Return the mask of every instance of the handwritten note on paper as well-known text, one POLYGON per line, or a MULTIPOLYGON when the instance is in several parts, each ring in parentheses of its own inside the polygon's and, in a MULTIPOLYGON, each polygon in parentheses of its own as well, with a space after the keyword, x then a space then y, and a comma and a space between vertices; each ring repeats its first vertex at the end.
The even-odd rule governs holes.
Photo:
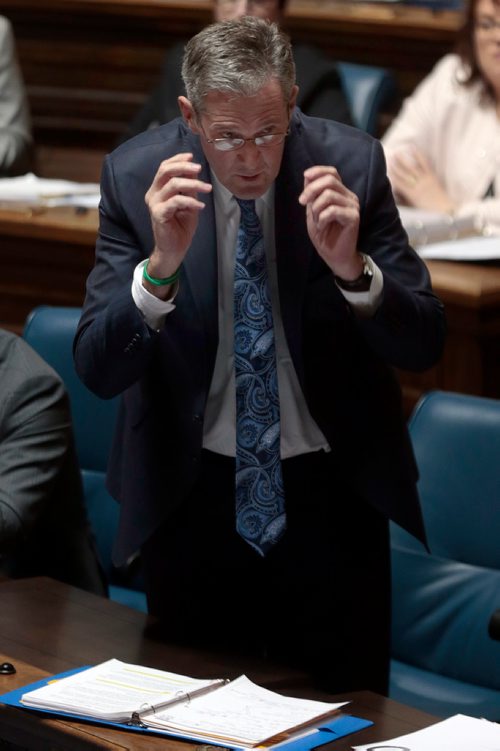
POLYGON ((240 677, 217 690, 198 699, 190 705, 179 705, 156 713, 153 721, 148 718, 149 724, 154 727, 165 728, 197 737, 201 740, 214 739, 233 742, 239 746, 252 746, 285 732, 290 728, 304 725, 319 717, 332 715, 346 702, 333 704, 287 697, 272 692, 251 682, 245 675, 240 677))
POLYGON ((104 663, 49 682, 41 687, 26 691, 21 697, 21 706, 62 713, 150 728, 191 739, 213 742, 222 745, 247 749, 271 739, 275 742, 297 732, 308 730, 316 732, 321 723, 339 716, 339 708, 347 702, 331 703, 284 696, 254 684, 243 675, 231 682, 222 679, 199 679, 111 659, 104 663))
POLYGON ((500 751, 500 725, 486 720, 458 714, 419 731, 392 739, 353 747, 354 751, 380 751, 384 750, 399 751, 500 751))

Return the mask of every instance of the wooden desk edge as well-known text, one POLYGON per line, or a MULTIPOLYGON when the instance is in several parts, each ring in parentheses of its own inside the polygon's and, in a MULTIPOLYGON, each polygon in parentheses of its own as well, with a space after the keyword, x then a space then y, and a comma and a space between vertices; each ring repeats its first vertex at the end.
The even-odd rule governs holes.
MULTIPOLYGON (((168 742, 169 751, 173 751, 176 746, 180 750, 192 747, 199 747, 198 743, 187 743, 170 736, 144 735, 137 736, 121 728, 48 715, 5 705, 0 702, 1 734, 3 739, 18 743, 23 739, 20 733, 24 735, 24 742, 28 743, 35 733, 37 738, 54 742, 54 734, 63 735, 65 739, 70 739, 75 749, 82 747, 120 749, 131 748, 156 748, 156 744, 168 742)), ((367 719, 381 715, 393 718, 399 722, 408 722, 410 730, 417 724, 423 728, 440 720, 437 717, 403 705, 369 691, 359 691, 330 697, 332 701, 348 701, 354 703, 354 713, 367 719), (407 709, 409 718, 404 718, 407 709)), ((2 694, 48 677, 49 673, 20 660, 13 660, 7 653, 0 653, 0 662, 9 661, 15 664, 16 674, 9 676, 0 676, 0 690, 2 694)), ((343 711, 346 715, 351 713, 351 705, 347 704, 343 711)))
POLYGON ((45 209, 27 207, 16 211, 0 208, 0 235, 47 240, 52 240, 56 242, 64 242, 87 246, 94 246, 98 228, 98 209, 88 209, 79 214, 74 207, 65 207, 45 209))

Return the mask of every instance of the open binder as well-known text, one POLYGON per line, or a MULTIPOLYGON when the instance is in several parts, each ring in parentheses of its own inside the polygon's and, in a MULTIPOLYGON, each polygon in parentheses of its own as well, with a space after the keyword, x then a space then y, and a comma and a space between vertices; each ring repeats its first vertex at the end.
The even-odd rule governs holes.
POLYGON ((371 725, 371 721, 339 713, 343 703, 336 704, 286 697, 258 686, 243 675, 231 682, 223 680, 210 681, 197 679, 113 660, 91 668, 83 668, 42 680, 0 696, 0 701, 11 706, 142 732, 155 733, 234 749, 277 748, 289 751, 306 751, 371 725), (150 687, 157 696, 147 695, 150 687))

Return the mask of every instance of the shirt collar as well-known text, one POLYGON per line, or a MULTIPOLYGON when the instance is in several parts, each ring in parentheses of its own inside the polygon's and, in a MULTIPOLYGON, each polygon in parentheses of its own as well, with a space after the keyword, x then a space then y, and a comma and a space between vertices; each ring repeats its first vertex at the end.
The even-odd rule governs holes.
MULTIPOLYGON (((227 216, 232 213, 235 209, 236 202, 234 196, 218 179, 215 174, 211 170, 211 179, 213 188, 214 202, 217 208, 222 214, 227 216)), ((256 199, 256 210, 259 217, 265 211, 272 209, 274 201, 274 193, 275 187, 273 183, 269 188, 264 195, 256 199)))

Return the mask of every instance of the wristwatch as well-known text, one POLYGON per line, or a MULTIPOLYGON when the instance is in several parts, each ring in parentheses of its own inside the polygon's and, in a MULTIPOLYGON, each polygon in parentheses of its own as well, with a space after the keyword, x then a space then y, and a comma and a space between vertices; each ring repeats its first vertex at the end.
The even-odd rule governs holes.
POLYGON ((363 262, 363 269, 361 274, 354 280, 345 280, 334 274, 334 279, 337 285, 342 289, 349 292, 366 292, 370 290, 373 277, 373 272, 370 261, 365 254, 361 253, 360 255, 363 262))

